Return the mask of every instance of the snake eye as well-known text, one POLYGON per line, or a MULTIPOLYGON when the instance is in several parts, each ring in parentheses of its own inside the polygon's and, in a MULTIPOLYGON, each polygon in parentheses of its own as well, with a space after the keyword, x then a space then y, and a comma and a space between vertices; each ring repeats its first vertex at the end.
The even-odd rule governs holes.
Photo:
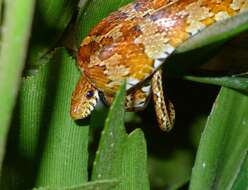
POLYGON ((93 97, 94 93, 94 91, 92 90, 90 90, 86 93, 86 97, 89 98, 93 97))

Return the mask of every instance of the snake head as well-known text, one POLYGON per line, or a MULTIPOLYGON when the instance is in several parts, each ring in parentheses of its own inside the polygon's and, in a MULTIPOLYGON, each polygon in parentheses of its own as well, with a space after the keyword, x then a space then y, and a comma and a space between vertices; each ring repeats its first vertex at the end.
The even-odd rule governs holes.
POLYGON ((74 91, 72 95, 71 105, 71 109, 70 113, 72 118, 75 120, 81 119, 85 118, 90 115, 93 110, 94 110, 97 103, 99 99, 98 90, 84 77, 86 76, 81 76, 74 91))

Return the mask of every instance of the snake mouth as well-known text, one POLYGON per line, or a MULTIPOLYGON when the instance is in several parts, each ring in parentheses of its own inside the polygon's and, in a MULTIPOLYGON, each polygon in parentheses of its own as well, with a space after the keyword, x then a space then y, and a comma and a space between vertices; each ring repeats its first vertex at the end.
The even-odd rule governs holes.
POLYGON ((71 104, 70 114, 73 120, 76 120, 83 119, 89 116, 91 113, 95 108, 99 99, 99 96, 98 91, 88 80, 84 75, 82 75, 79 80, 74 91, 72 95, 71 104))
POLYGON ((70 114, 73 120, 78 120, 83 119, 89 116, 92 110, 93 112, 94 108, 94 107, 78 108, 77 107, 73 109, 72 108, 70 114))
POLYGON ((83 119, 89 116, 93 110, 94 110, 98 100, 97 96, 96 96, 89 99, 84 99, 79 102, 74 100, 72 100, 72 104, 70 114, 73 120, 76 120, 83 119))

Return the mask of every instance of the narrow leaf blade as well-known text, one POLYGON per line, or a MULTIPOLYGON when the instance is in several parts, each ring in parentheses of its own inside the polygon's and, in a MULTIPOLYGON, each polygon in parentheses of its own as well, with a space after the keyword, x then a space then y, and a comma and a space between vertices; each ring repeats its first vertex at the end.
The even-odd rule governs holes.
POLYGON ((239 90, 246 92, 248 92, 248 78, 244 77, 235 77, 230 76, 218 77, 209 77, 191 76, 184 76, 183 78, 187 80, 196 81, 194 82, 199 82, 203 83, 216 85, 223 86, 239 90))
POLYGON ((147 157, 146 144, 143 132, 139 129, 137 129, 131 133, 128 137, 126 143, 124 147, 124 150, 122 164, 122 181, 120 185, 118 186, 118 190, 133 189, 137 189, 148 190, 149 188, 149 183, 147 169, 147 157))
POLYGON ((116 97, 111 107, 107 118, 105 124, 101 137, 100 142, 94 163, 93 167, 92 180, 107 179, 113 177, 119 176, 120 167, 121 165, 123 146, 127 137, 124 126, 124 113, 125 113, 124 109, 125 89, 125 85, 122 85, 120 89, 116 95, 116 97))
POLYGON ((208 120, 207 125, 202 135, 196 159, 195 165, 193 169, 192 177, 190 186, 190 190, 207 189, 205 190, 212 189, 225 190, 231 188, 242 164, 246 156, 248 148, 248 108, 247 110, 248 102, 248 97, 247 95, 237 91, 223 87, 216 101, 213 109, 208 120))
POLYGON ((246 158, 243 163, 240 169, 239 174, 238 174, 235 182, 232 188, 232 190, 236 190, 247 189, 248 187, 248 156, 247 154, 246 158))
POLYGON ((21 86, 19 99, 14 113, 15 117, 12 124, 12 129, 9 144, 8 155, 5 160, 5 169, 1 176, 0 189, 10 185, 14 189, 29 189, 33 187, 35 183, 39 186, 62 187, 80 184, 87 180, 88 176, 87 172, 88 156, 88 135, 89 127, 85 121, 85 126, 79 127, 70 117, 70 101, 72 92, 74 89, 80 74, 75 66, 75 62, 68 54, 65 49, 61 48, 56 50, 53 54, 44 61, 35 75, 31 77, 24 78, 21 86))

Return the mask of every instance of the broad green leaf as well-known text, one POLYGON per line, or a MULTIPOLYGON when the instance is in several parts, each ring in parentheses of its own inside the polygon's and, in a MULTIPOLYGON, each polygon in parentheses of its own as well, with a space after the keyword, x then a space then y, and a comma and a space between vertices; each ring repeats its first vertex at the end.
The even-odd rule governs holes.
POLYGON ((77 185, 87 181, 88 176, 87 172, 88 158, 88 135, 89 127, 85 121, 85 126, 78 126, 70 117, 69 111, 70 109, 70 99, 73 90, 79 77, 79 73, 75 66, 75 62, 64 49, 57 49, 53 54, 51 59, 44 61, 36 75, 23 79, 21 87, 19 100, 15 111, 10 140, 11 148, 9 154, 6 158, 5 169, 1 177, 1 184, 13 184, 12 177, 16 185, 14 189, 30 189, 36 181, 35 186, 40 186, 59 187, 77 185))
POLYGON ((96 189, 103 190, 111 190, 116 187, 119 183, 119 181, 117 180, 97 180, 99 181, 88 182, 78 186, 69 187, 55 188, 43 187, 37 188, 33 188, 33 190, 98 190, 96 189))
POLYGON ((104 129, 103 129, 98 149, 95 160, 93 166, 92 180, 109 179, 115 177, 120 176, 119 168, 121 167, 121 163, 123 152, 124 145, 127 138, 127 135, 125 131, 124 124, 124 107, 125 89, 125 85, 122 85, 121 89, 117 94, 115 99, 110 109, 107 119, 106 118, 104 129))
POLYGON ((198 150, 196 160, 191 179, 190 190, 196 190, 200 189, 205 190, 211 189, 225 190, 232 189, 237 176, 240 175, 240 169, 246 158, 248 147, 248 98, 247 94, 223 87, 215 103, 202 136, 198 150))
MULTIPOLYGON (((24 2, 16 0, 12 0, 4 2, 4 14, 5 12, 3 24, 1 27, 0 67, 0 121, 1 125, 0 130, 0 174, 1 172, 1 167, 5 151, 6 140, 7 132, 8 134, 9 125, 19 86, 20 81, 26 55, 31 26, 34 7, 34 0, 27 0, 24 2)), ((0 6, 2 6, 2 2, 0 2, 0 6)))
MULTIPOLYGON (((43 81, 47 81, 46 88, 46 100, 43 105, 43 120, 47 124, 42 126, 46 128, 46 133, 44 145, 41 157, 37 179, 36 186, 41 186, 60 187, 80 184, 85 181, 87 181, 88 143, 88 126, 78 126, 71 118, 69 113, 70 107, 70 100, 72 92, 74 89, 77 81, 79 77, 79 73, 74 65, 74 61, 70 58, 64 49, 59 49, 55 51, 52 61, 42 67, 39 73, 35 78, 37 82, 43 81)), ((31 90, 35 87, 35 80, 30 82, 34 82, 33 86, 26 87, 31 90)), ((29 98, 34 97, 29 95, 29 98)))
POLYGON ((77 20, 76 28, 76 43, 78 48, 82 40, 88 33, 99 21, 107 16, 112 12, 117 10, 120 7, 130 2, 132 2, 132 0, 96 0, 92 1, 89 1, 85 4, 81 10, 77 20))
POLYGON ((180 53, 188 51, 205 46, 212 43, 225 40, 234 36, 248 29, 248 11, 238 14, 238 15, 222 21, 216 23, 210 26, 209 27, 193 37, 189 40, 185 42, 179 47, 176 49, 176 53, 180 53))
POLYGON ((73 16, 77 10, 77 5, 79 0, 37 0, 33 25, 31 40, 30 39, 29 58, 28 63, 32 66, 38 64, 37 60, 42 57, 46 53, 53 48, 54 48, 59 39, 61 38, 73 16))

